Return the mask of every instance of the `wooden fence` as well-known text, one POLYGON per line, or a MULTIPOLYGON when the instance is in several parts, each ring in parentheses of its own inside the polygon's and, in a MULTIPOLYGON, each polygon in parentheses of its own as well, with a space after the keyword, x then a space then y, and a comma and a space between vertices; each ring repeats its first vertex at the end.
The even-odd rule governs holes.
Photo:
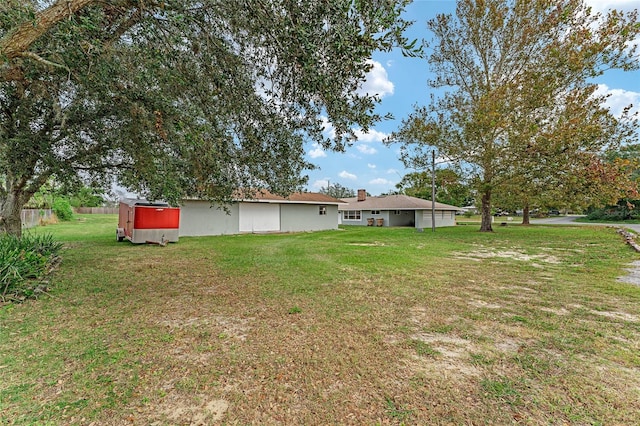
POLYGON ((50 219, 52 215, 52 211, 49 209, 25 209, 21 211, 21 216, 22 224, 23 228, 30 228, 39 225, 42 221, 46 221, 50 219))
POLYGON ((119 210, 117 207, 79 207, 74 209, 75 212, 79 214, 118 214, 119 210))

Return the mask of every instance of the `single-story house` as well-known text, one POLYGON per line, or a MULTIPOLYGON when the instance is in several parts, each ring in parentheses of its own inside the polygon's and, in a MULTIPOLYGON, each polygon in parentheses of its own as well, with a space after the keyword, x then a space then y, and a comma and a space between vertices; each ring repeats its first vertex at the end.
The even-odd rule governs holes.
MULTIPOLYGON (((340 223, 345 225, 376 226, 409 226, 419 228, 432 228, 432 201, 404 195, 386 195, 371 197, 367 197, 365 190, 359 189, 357 197, 341 199, 346 203, 339 205, 340 223)), ((456 212, 462 210, 457 207, 435 202, 435 227, 454 226, 456 212)))
POLYGON ((323 194, 310 192, 294 193, 285 198, 262 190, 248 197, 239 196, 237 200, 226 206, 227 212, 222 206, 212 205, 209 201, 190 199, 182 200, 179 232, 180 236, 193 236, 224 235, 245 233, 290 232, 329 230, 338 228, 338 206, 342 201, 323 194))

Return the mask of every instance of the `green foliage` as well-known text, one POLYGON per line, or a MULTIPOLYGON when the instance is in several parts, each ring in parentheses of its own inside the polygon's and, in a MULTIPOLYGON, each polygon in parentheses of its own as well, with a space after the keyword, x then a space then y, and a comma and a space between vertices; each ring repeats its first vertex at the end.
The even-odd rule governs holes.
POLYGON ((104 203, 104 191, 101 189, 84 186, 81 187, 68 194, 70 197, 70 203, 72 207, 101 207, 104 203))
MULTIPOLYGON (((0 206, 7 200, 27 201, 52 175, 65 185, 82 177, 108 188, 114 181, 150 199, 163 199, 174 203, 186 195, 228 202, 238 188, 263 188, 282 195, 298 190, 307 180, 304 172, 315 167, 306 160, 303 142, 309 139, 325 149, 341 150, 355 139, 355 129, 367 129, 382 118, 374 109, 379 98, 357 90, 367 78, 372 52, 400 46, 408 53, 420 51, 401 34, 408 23, 399 18, 408 0, 382 2, 323 1, 224 1, 213 0, 146 2, 69 2, 29 2, 25 7, 0 9, 0 129, 0 168, 4 174, 0 179, 0 206), (335 136, 326 137, 324 120, 332 123, 335 136)), ((23 205, 0 212, 0 230, 20 233, 19 219, 10 215, 23 205)))
POLYGON ((52 205, 52 209, 58 219, 62 221, 70 221, 73 217, 73 212, 69 201, 64 198, 56 198, 52 205))
POLYGON ((355 190, 345 187, 338 183, 331 185, 330 183, 327 188, 322 187, 319 192, 328 195, 337 199, 355 197, 356 195, 355 190))
POLYGON ((636 220, 640 219, 640 200, 632 200, 622 199, 615 205, 603 207, 604 208, 591 209, 587 215, 587 219, 591 221, 620 222, 631 220, 636 220))
POLYGON ((0 239, 0 296, 3 302, 9 300, 23 300, 30 297, 36 297, 47 288, 39 281, 46 275, 48 267, 58 260, 62 244, 54 240, 50 234, 32 235, 28 234, 18 237, 6 234, 1 234, 0 239))
POLYGON ((586 204, 599 204, 617 194, 625 184, 624 174, 602 162, 602 155, 605 151, 636 139, 638 123, 628 111, 618 119, 604 105, 607 96, 596 94, 597 87, 590 78, 600 75, 603 69, 636 70, 639 66, 636 56, 637 48, 627 48, 640 33, 636 11, 626 14, 613 11, 606 16, 590 14, 584 2, 575 0, 513 2, 508 0, 458 0, 455 15, 440 15, 426 24, 433 33, 429 63, 436 77, 429 84, 442 93, 425 106, 418 106, 387 141, 401 143, 401 158, 409 168, 425 169, 433 151, 455 164, 465 164, 482 204, 482 231, 491 231, 492 196, 500 195, 501 203, 527 206, 542 194, 549 200, 586 204))
MULTIPOLYGON (((455 206, 466 206, 473 202, 470 186, 466 183, 458 172, 449 168, 444 168, 440 169, 436 169, 435 183, 436 191, 436 201, 455 206)), ((431 172, 422 171, 409 173, 403 177, 396 187, 400 192, 410 196, 430 200, 432 197, 432 179, 431 172)))

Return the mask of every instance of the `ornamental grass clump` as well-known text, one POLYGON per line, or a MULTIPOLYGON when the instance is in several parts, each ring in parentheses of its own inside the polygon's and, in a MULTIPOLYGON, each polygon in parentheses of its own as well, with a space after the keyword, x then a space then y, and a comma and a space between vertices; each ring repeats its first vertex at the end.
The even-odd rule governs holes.
POLYGON ((47 290, 46 277, 60 259, 59 254, 62 247, 62 243, 55 241, 51 235, 34 235, 26 234, 20 237, 5 234, 0 236, 0 302, 17 301, 23 301, 29 298, 35 298, 47 290))

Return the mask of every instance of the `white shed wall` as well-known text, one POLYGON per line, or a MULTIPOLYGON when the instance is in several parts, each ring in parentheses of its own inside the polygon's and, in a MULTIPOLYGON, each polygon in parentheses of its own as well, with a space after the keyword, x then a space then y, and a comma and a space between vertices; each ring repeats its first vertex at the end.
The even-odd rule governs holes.
MULTIPOLYGON (((455 226, 455 211, 435 211, 435 226, 440 227, 455 226)), ((420 210, 416 212, 416 228, 431 228, 432 224, 432 214, 431 210, 420 210)))
POLYGON ((239 210, 237 202, 228 206, 229 214, 222 209, 215 206, 212 207, 210 202, 206 201, 192 200, 182 202, 184 203, 181 208, 179 236, 201 236, 212 235, 237 234, 239 231, 238 225, 239 221, 239 210))
POLYGON ((286 232, 313 231, 336 229, 338 228, 338 209, 337 205, 328 205, 324 206, 326 210, 326 215, 319 215, 320 205, 312 204, 281 204, 281 231, 286 232))
POLYGON ((239 232, 276 232, 281 230, 280 225, 280 205, 276 204, 252 202, 241 202, 239 205, 239 232))

